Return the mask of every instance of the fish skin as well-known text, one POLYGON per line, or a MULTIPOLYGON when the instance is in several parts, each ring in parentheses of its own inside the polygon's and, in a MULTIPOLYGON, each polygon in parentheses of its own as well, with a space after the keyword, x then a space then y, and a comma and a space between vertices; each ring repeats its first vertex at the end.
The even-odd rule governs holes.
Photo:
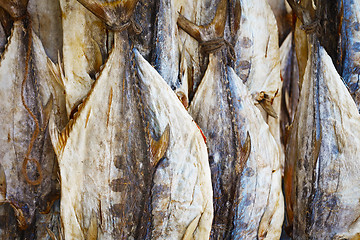
MULTIPOLYGON (((107 44, 108 38, 106 31, 105 24, 90 12, 76 0, 60 0, 60 5, 62 13, 63 37, 63 51, 62 49, 63 60, 64 78, 62 80, 66 93, 67 113, 69 117, 73 111, 87 95, 93 85, 96 75, 100 70, 103 60, 107 58, 107 55, 110 50, 107 44)), ((108 45, 112 45, 111 41, 108 45)))
POLYGON ((359 74, 360 72, 358 63, 360 59, 360 52, 359 48, 360 32, 359 22, 360 20, 360 8, 359 6, 360 2, 356 0, 343 0, 343 15, 341 35, 341 52, 342 52, 340 61, 342 61, 341 76, 356 104, 359 111, 360 111, 360 107, 359 74))
MULTIPOLYGON (((275 17, 269 5, 266 0, 257 1, 255 2, 247 0, 238 0, 241 7, 241 14, 240 25, 235 35, 233 42, 236 59, 234 63, 234 69, 242 81, 248 88, 251 94, 256 98, 263 92, 269 96, 271 105, 269 107, 273 108, 277 115, 280 115, 281 103, 281 99, 282 81, 280 75, 280 56, 277 26, 275 17)), ((268 111, 259 104, 258 106, 262 113, 265 120, 270 125, 270 130, 277 142, 279 148, 283 151, 281 142, 280 131, 280 118, 271 117, 271 112, 268 111)), ((285 161, 282 153, 281 162, 285 161)))
POLYGON ((66 141, 59 145, 55 126, 52 127, 51 133, 52 141, 57 153, 60 168, 62 193, 61 202, 61 218, 63 223, 65 239, 81 239, 88 235, 88 229, 94 216, 96 219, 96 227, 91 229, 97 230, 98 239, 139 238, 146 238, 147 224, 138 224, 150 220, 150 214, 146 203, 149 199, 148 187, 147 183, 151 180, 149 159, 143 123, 138 107, 138 97, 133 85, 134 79, 131 74, 130 53, 127 31, 115 33, 114 46, 105 65, 89 94, 74 117, 74 121, 63 130, 68 135, 61 139, 66 141))
POLYGON ((282 143, 286 148, 288 136, 288 129, 292 122, 293 122, 299 98, 299 72, 298 65, 296 57, 295 47, 293 33, 290 33, 286 38, 280 48, 281 68, 281 74, 283 81, 282 93, 281 112, 280 117, 281 131, 282 143))
POLYGON ((63 40, 62 31, 62 24, 60 4, 58 0, 29 0, 28 7, 28 11, 31 18, 33 29, 34 31, 41 40, 42 43, 48 56, 55 62, 57 61, 58 53, 62 51, 62 44, 63 40))
POLYGON ((151 65, 135 50, 139 80, 139 86, 141 93, 144 110, 148 119, 150 129, 159 133, 163 132, 166 126, 170 125, 170 140, 165 159, 160 162, 155 171, 152 192, 152 219, 153 223, 152 238, 157 239, 209 239, 210 232, 213 214, 212 191, 210 171, 206 146, 200 131, 194 121, 190 116, 175 94, 171 89, 151 65), (189 238, 184 237, 185 233, 189 238))
POLYGON ((264 232, 268 231, 268 238, 280 236, 282 223, 283 203, 281 189, 281 176, 278 147, 259 111, 255 106, 253 99, 232 69, 225 67, 218 56, 211 54, 208 68, 190 106, 189 111, 204 132, 207 141, 214 193, 214 218, 211 239, 250 239, 267 236, 264 232), (241 174, 237 176, 233 166, 240 157, 239 152, 245 141, 247 133, 249 133, 252 145, 250 156, 242 164, 241 174), (261 146, 262 141, 257 141, 256 138, 267 138, 267 145, 261 146), (266 224, 269 215, 273 216, 275 223, 266 224), (257 185, 257 179, 261 177, 261 184, 257 185), (252 197, 255 204, 249 202, 252 197), (269 193, 274 194, 269 198, 269 193), (272 176, 273 167, 275 171, 272 176))
POLYGON ((358 184, 353 184, 359 182, 359 168, 356 159, 360 154, 359 143, 360 130, 359 126, 360 118, 356 106, 336 70, 329 56, 314 36, 310 36, 310 54, 304 77, 303 85, 294 122, 291 129, 289 144, 287 148, 287 156, 285 170, 285 193, 287 205, 287 212, 294 239, 349 239, 358 237, 360 229, 359 214, 360 210, 358 184))
POLYGON ((0 152, 1 164, 4 170, 6 187, 6 199, 2 201, 1 210, 9 223, 17 221, 15 225, 9 224, 0 230, 0 236, 10 236, 15 238, 18 233, 24 237, 37 236, 43 236, 37 224, 48 224, 49 228, 56 227, 57 221, 47 221, 48 216, 56 218, 56 214, 51 209, 53 199, 58 195, 56 175, 57 168, 55 156, 47 130, 47 120, 46 111, 52 106, 45 103, 50 102, 46 85, 47 81, 42 74, 47 65, 41 65, 41 61, 46 63, 46 55, 40 41, 34 32, 31 32, 32 40, 30 55, 30 61, 26 63, 27 48, 30 32, 25 20, 15 20, 10 38, 0 59, 0 98, 8 100, 2 102, 0 108, 0 114, 3 119, 9 119, 1 125, 1 148, 0 152), (23 94, 26 104, 39 122, 39 133, 35 140, 31 151, 28 157, 36 160, 29 160, 26 172, 23 166, 25 158, 35 127, 34 121, 25 108, 21 98, 22 92, 22 83, 25 77, 26 64, 30 66, 23 94), (49 215, 41 216, 40 212, 45 211, 48 207, 50 211, 49 215), (24 174, 28 176, 29 182, 27 182, 24 174), (14 211, 10 211, 10 205, 14 211))

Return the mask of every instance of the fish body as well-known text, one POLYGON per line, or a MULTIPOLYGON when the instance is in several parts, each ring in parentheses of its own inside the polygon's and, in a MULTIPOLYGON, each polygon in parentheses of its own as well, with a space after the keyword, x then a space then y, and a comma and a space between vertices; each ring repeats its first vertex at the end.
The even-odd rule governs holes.
POLYGON ((360 82, 359 80, 360 68, 359 64, 360 56, 360 28, 359 24, 360 18, 360 2, 356 0, 347 1, 343 1, 343 15, 341 37, 341 45, 342 53, 341 58, 342 63, 341 76, 348 89, 360 111, 360 99, 359 86, 360 82))
POLYGON ((280 56, 276 20, 272 11, 268 3, 264 0, 255 2, 246 0, 239 0, 241 8, 241 16, 239 26, 234 38, 234 47, 236 59, 234 63, 234 69, 243 82, 248 88, 251 94, 256 98, 267 102, 265 108, 259 100, 259 108, 262 112, 265 120, 270 126, 270 130, 275 138, 281 151, 280 128, 280 123, 277 117, 280 113, 281 103, 281 95, 282 83, 280 75, 280 56), (268 96, 268 100, 261 98, 264 93, 268 96))
POLYGON ((189 108, 190 113, 206 135, 209 152, 209 159, 212 175, 212 180, 214 192, 214 218, 211 239, 249 239, 266 237, 270 239, 280 236, 282 223, 283 203, 281 188, 280 154, 276 143, 260 113, 254 104, 253 99, 232 68, 225 68, 218 55, 211 54, 208 68, 189 108), (252 141, 249 149, 249 141, 252 141))
POLYGON ((29 26, 26 19, 14 21, 12 32, 1 58, 0 63, 0 97, 7 100, 1 102, 0 109, 1 118, 5 120, 1 125, 1 143, 0 158, 3 171, 2 184, 2 192, 1 207, 7 219, 8 223, 15 222, 11 219, 15 214, 17 225, 13 226, 8 225, 0 230, 0 236, 5 236, 14 237, 18 234, 28 236, 47 237, 47 235, 38 224, 42 223, 50 228, 57 228, 56 215, 52 209, 52 204, 59 195, 57 181, 57 166, 47 127, 51 105, 50 92, 47 87, 46 62, 47 57, 39 39, 29 26), (13 211, 9 211, 11 205, 13 211), (15 229, 9 231, 9 227, 15 229))
POLYGON ((356 239, 360 233, 359 216, 360 209, 359 200, 359 168, 357 160, 360 155, 359 142, 360 131, 359 124, 360 118, 356 106, 336 70, 329 56, 314 36, 310 36, 310 53, 304 76, 299 102, 290 134, 285 170, 285 192, 288 218, 294 239, 356 239))

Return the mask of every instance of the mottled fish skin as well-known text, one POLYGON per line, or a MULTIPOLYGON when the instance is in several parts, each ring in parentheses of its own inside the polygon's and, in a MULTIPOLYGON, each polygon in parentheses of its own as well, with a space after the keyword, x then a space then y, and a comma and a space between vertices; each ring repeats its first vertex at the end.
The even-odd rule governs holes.
POLYGON ((170 128, 170 140, 168 148, 163 160, 158 163, 154 175, 154 179, 152 191, 152 239, 209 239, 210 232, 213 215, 212 190, 209 164, 206 145, 199 129, 194 121, 190 116, 175 94, 151 65, 135 50, 138 69, 139 83, 145 115, 149 123, 149 127, 156 135, 160 135, 168 125, 170 128))
POLYGON ((59 0, 29 0, 28 9, 29 14, 31 18, 32 22, 33 29, 40 39, 43 45, 48 56, 55 62, 58 60, 58 53, 62 51, 62 44, 63 40, 62 31, 62 21, 60 5, 59 0))
POLYGON ((207 141, 214 193, 214 218, 211 239, 249 239, 265 237, 273 238, 280 235, 283 218, 283 201, 281 191, 281 176, 278 147, 259 111, 255 106, 251 96, 232 69, 226 69, 219 56, 211 55, 208 68, 190 106, 189 111, 204 132, 207 141), (248 132, 251 140, 251 152, 248 159, 241 159, 241 146, 245 144, 248 132), (267 138, 266 146, 260 146, 264 141, 257 138, 267 138), (241 170, 236 173, 236 166, 241 170))
MULTIPOLYGON (((76 0, 60 0, 60 4, 62 13, 63 37, 63 51, 62 49, 63 61, 64 77, 62 81, 66 94, 67 111, 68 117, 75 111, 77 107, 89 92, 97 74, 100 70, 103 61, 107 56, 109 49, 107 42, 108 41, 106 31, 105 24, 90 12, 76 0)), ((109 39, 109 45, 112 45, 112 41, 109 39)))
POLYGON ((65 239, 83 239, 90 236, 100 239, 148 239, 149 222, 151 218, 149 210, 149 185, 151 181, 151 169, 143 121, 140 113, 138 96, 134 86, 134 80, 130 63, 130 53, 128 35, 127 30, 115 34, 114 45, 105 65, 89 94, 74 117, 60 135, 53 129, 51 136, 58 158, 61 176, 61 216, 65 239))
POLYGON ((1 146, 0 155, 1 163, 4 173, 4 179, 2 179, 2 185, 6 190, 1 203, 2 218, 7 217, 6 222, 0 230, 0 236, 15 238, 19 236, 30 239, 34 237, 44 238, 49 236, 43 234, 42 227, 57 228, 56 214, 51 208, 53 203, 59 195, 57 188, 57 166, 55 158, 47 128, 51 104, 50 93, 47 88, 47 75, 43 74, 46 68, 46 55, 40 41, 36 35, 29 27, 29 21, 25 18, 15 21, 10 38, 0 61, 0 97, 7 100, 2 102, 0 106, 0 117, 7 120, 1 124, 1 146), (36 122, 39 124, 39 133, 35 137, 36 122), (25 104, 37 120, 35 121, 26 109, 25 104), (33 146, 31 147, 31 140, 33 136, 33 146), (30 42, 31 49, 27 49, 30 42), (51 221, 46 219, 55 217, 51 221), (12 225, 15 220, 18 224, 12 225), (11 206, 14 211, 9 211, 11 206), (27 53, 29 57, 27 63, 27 53), (26 67, 28 72, 26 77, 26 67), (22 103, 22 95, 24 99, 22 103))
POLYGON ((283 82, 282 93, 281 111, 280 118, 281 130, 282 144, 286 147, 288 136, 288 129, 294 119, 295 114, 297 105, 299 100, 299 71, 296 57, 294 41, 293 33, 290 33, 286 38, 280 48, 281 70, 281 74, 283 82))
POLYGON ((298 107, 292 127, 288 146, 285 173, 285 192, 287 203, 287 212, 293 239, 358 239, 360 230, 360 193, 359 189, 360 171, 357 160, 360 155, 359 141, 360 131, 360 117, 355 104, 343 83, 334 66, 331 59, 315 37, 311 34, 309 44, 311 52, 306 69, 298 107))
MULTIPOLYGON (((266 0, 255 1, 247 0, 239 0, 241 8, 241 16, 239 30, 235 33, 234 46, 236 60, 234 64, 234 69, 242 81, 248 88, 250 92, 255 98, 259 98, 264 93, 270 98, 268 108, 272 108, 274 112, 273 116, 279 116, 281 107, 281 95, 282 81, 280 75, 280 54, 278 42, 278 34, 276 20, 272 11, 266 0)), ((281 143, 280 132, 280 118, 275 118, 270 115, 271 111, 266 109, 259 104, 258 106, 262 113, 266 122, 269 124, 271 132, 276 140, 281 151, 283 151, 281 143)), ((281 162, 285 161, 283 155, 281 162)))
POLYGON ((360 111, 360 89, 359 91, 360 83, 360 67, 359 63, 360 59, 360 1, 356 0, 343 0, 343 14, 341 38, 342 58, 341 60, 342 62, 341 76, 356 104, 359 111, 360 111))

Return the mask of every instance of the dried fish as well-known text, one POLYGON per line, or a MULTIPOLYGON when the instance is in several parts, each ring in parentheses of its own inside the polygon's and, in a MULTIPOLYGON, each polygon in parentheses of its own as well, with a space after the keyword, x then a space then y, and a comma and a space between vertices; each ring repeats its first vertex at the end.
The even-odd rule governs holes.
POLYGON ((110 239, 134 239, 167 238, 180 239, 185 235, 208 236, 212 218, 212 200, 210 178, 210 171, 207 164, 206 146, 199 131, 175 95, 160 78, 155 71, 135 50, 132 56, 127 28, 133 23, 129 22, 137 1, 118 2, 111 5, 94 1, 79 1, 106 23, 110 29, 115 29, 113 46, 109 57, 89 93, 62 133, 58 133, 53 114, 51 120, 51 136, 60 166, 62 195, 61 200, 61 215, 65 239, 82 239, 87 238, 110 239), (135 54, 137 56, 140 90, 135 85, 137 79, 135 75, 135 54), (158 94, 152 95, 153 91, 162 91, 163 99, 158 94), (189 152, 183 153, 184 146, 189 148, 189 152), (188 126, 188 131, 183 131, 182 126, 188 126), (165 106, 173 106, 169 110, 165 106))
POLYGON ((360 64, 359 66, 360 54, 360 2, 356 0, 351 1, 345 0, 342 1, 343 5, 343 10, 344 14, 343 16, 341 38, 341 45, 342 53, 341 57, 342 65, 341 74, 342 78, 354 100, 356 104, 359 111, 360 111, 360 93, 359 89, 360 79, 360 64))
MULTIPOLYGON (((275 138, 282 152, 280 136, 280 120, 277 116, 280 114, 281 104, 281 94, 282 82, 280 76, 280 54, 278 42, 278 38, 276 20, 272 11, 268 3, 264 0, 254 2, 250 0, 238 0, 241 7, 241 14, 234 13, 234 15, 240 17, 238 30, 235 34, 234 47, 236 58, 234 66, 235 71, 248 88, 250 92, 259 103, 259 107, 261 110, 265 120, 269 124, 271 132, 275 138)), ((240 11, 240 9, 232 8, 236 11, 240 11)), ((284 156, 281 161, 283 163, 284 156)))
POLYGON ((7 10, 14 19, 11 35, 0 60, 0 98, 6 100, 0 103, 0 118, 6 120, 1 124, 0 155, 2 170, 2 186, 1 217, 7 221, 0 229, 0 238, 14 238, 19 235, 26 237, 34 236, 41 238, 45 237, 42 232, 42 225, 47 225, 50 229, 58 223, 56 215, 51 208, 54 201, 59 195, 56 177, 57 166, 47 127, 50 111, 52 107, 52 99, 47 87, 46 60, 46 54, 40 41, 31 28, 31 23, 26 12, 27 1, 0 1, 0 6, 7 10), (17 225, 7 224, 14 222, 16 217, 17 225), (46 211, 50 215, 41 215, 46 211), (9 210, 11 205, 13 211, 9 210), (48 218, 54 219, 47 221, 48 218))
POLYGON ((292 28, 292 14, 291 9, 286 0, 267 0, 267 1, 271 7, 272 11, 273 11, 276 18, 278 29, 279 38, 279 42, 280 46, 286 38, 289 33, 291 32, 292 28))
POLYGON ((320 46, 318 41, 314 40, 311 44, 311 53, 306 69, 297 112, 291 131, 287 154, 285 173, 285 192, 287 203, 287 213, 293 233, 295 239, 311 238, 320 239, 347 239, 357 236, 360 230, 359 214, 360 210, 358 184, 352 184, 360 181, 358 165, 356 160, 360 154, 359 143, 360 130, 359 126, 360 118, 355 105, 340 78, 330 58, 324 49, 320 46))
MULTIPOLYGON (((209 54, 209 65, 188 110, 204 132, 207 139, 214 194, 214 218, 211 239, 233 239, 276 238, 280 236, 283 217, 283 200, 281 190, 280 154, 279 149, 261 114, 254 104, 254 100, 232 68, 225 66, 227 55, 225 48, 220 47, 209 54)), ((183 17, 179 18, 178 22, 179 26, 199 41, 213 43, 215 39, 223 38, 227 9, 227 1, 221 0, 214 18, 210 24, 198 26, 183 17)))
POLYGON ((209 237, 213 214, 212 192, 210 171, 206 146, 200 131, 195 123, 170 88, 151 65, 143 59, 139 53, 135 50, 139 75, 140 83, 139 83, 145 111, 148 116, 153 116, 149 120, 149 129, 156 129, 160 133, 168 124, 170 131, 170 140, 165 159, 158 164, 154 177, 154 185, 152 191, 152 205, 153 227, 152 239, 208 239, 209 237))

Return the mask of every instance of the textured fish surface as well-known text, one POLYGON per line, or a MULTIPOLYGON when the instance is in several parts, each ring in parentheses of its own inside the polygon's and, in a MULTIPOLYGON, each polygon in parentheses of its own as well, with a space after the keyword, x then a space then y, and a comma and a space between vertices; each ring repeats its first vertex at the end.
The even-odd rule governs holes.
POLYGON ((241 16, 239 29, 236 33, 234 42, 234 46, 236 59, 234 66, 235 71, 254 97, 260 100, 261 110, 265 120, 270 125, 270 130, 277 142, 281 151, 280 130, 280 118, 274 116, 280 115, 281 101, 281 93, 282 83, 280 75, 280 56, 276 20, 272 11, 266 0, 255 1, 243 0, 239 0, 241 8, 241 16), (263 98, 264 95, 268 97, 263 98))
POLYGON ((342 59, 341 58, 342 64, 341 76, 356 104, 359 111, 360 111, 360 89, 359 91, 360 83, 360 67, 359 63, 360 57, 360 1, 354 0, 343 0, 343 16, 341 37, 342 59))
POLYGON ((152 191, 152 201, 153 231, 152 238, 157 239, 208 239, 210 232, 213 214, 212 190, 209 164, 205 142, 198 127, 171 89, 151 65, 142 58, 140 54, 136 53, 136 56, 140 82, 139 81, 144 109, 147 114, 150 128, 157 130, 158 134, 164 131, 168 124, 170 128, 170 140, 166 156, 158 165, 154 177, 154 185, 152 191))
POLYGON ((47 57, 39 39, 29 26, 26 19, 14 21, 11 36, 1 57, 0 64, 0 98, 5 100, 0 103, 0 118, 4 120, 0 127, 1 137, 0 163, 1 187, 1 218, 6 220, 0 229, 0 236, 5 239, 30 238, 45 238, 49 237, 45 228, 53 229, 58 227, 58 217, 51 207, 53 203, 59 195, 57 183, 57 165, 47 128, 50 110, 52 105, 45 72, 47 68, 46 61, 47 57), (15 213, 17 225, 12 225, 14 215, 15 213))
POLYGON ((253 99, 232 68, 226 69, 219 56, 211 54, 207 71, 190 106, 189 111, 204 132, 209 150, 209 160, 212 173, 212 180, 214 192, 214 218, 211 239, 228 239, 279 238, 283 219, 283 200, 281 189, 280 153, 277 144, 270 132, 268 126, 263 119, 260 112, 256 107, 253 99))
POLYGON ((313 36, 310 36, 310 53, 304 76, 298 107, 292 127, 288 146, 285 173, 285 192, 287 204, 287 212, 294 239, 359 239, 360 223, 359 218, 360 214, 359 167, 357 160, 360 155, 359 141, 360 131, 360 117, 355 104, 343 83, 334 66, 331 59, 324 49, 313 36))
POLYGON ((95 79, 96 75, 100 70, 100 68, 103 63, 103 58, 107 58, 108 47, 106 29, 104 23, 90 12, 83 6, 75 0, 60 0, 62 15, 63 39, 63 59, 64 79, 62 79, 64 88, 66 92, 66 100, 68 117, 76 110, 76 108, 87 95, 95 79))
POLYGON ((276 18, 278 29, 279 40, 280 46, 291 31, 292 25, 292 14, 291 9, 286 0, 267 0, 276 18))
MULTIPOLYGON (((166 99, 157 94, 147 96, 146 100, 141 100, 143 95, 135 87, 136 80, 134 67, 130 63, 130 51, 128 31, 115 33, 114 45, 105 65, 101 71, 88 96, 79 107, 79 112, 74 114, 74 118, 59 135, 53 123, 52 140, 57 153, 60 167, 62 195, 61 202, 61 218, 63 223, 65 239, 97 238, 102 239, 149 239, 153 235, 159 238, 181 239, 186 233, 191 236, 194 232, 206 238, 209 234, 212 215, 210 172, 206 163, 207 157, 205 144, 198 130, 175 95, 171 95, 162 82, 161 93, 170 96, 166 99), (166 158, 156 159, 152 154, 157 148, 151 134, 159 135, 169 133, 167 151, 163 150, 166 158), (142 109, 151 109, 152 116, 143 115, 142 109), (189 152, 184 155, 183 146, 189 147, 189 152), (186 123, 189 131, 179 130, 186 123), (167 109, 168 104, 175 109, 167 109), (168 123, 170 127, 166 130, 168 123)), ((155 80, 144 78, 142 87, 151 93, 160 91, 155 80)), ((148 65, 144 64, 145 60, 138 56, 139 63, 138 68, 142 76, 149 76, 148 65)))

